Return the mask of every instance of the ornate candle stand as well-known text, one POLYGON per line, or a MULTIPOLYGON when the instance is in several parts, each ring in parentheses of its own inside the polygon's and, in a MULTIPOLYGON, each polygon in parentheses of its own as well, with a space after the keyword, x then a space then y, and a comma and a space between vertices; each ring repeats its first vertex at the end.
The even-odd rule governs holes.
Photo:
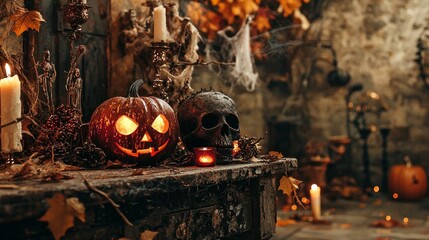
POLYGON ((167 67, 169 59, 168 57, 168 53, 170 49, 168 44, 164 42, 153 42, 151 46, 152 52, 152 64, 154 68, 155 74, 155 78, 152 86, 155 92, 155 95, 163 99, 167 102, 169 102, 169 96, 166 90, 170 88, 173 82, 170 78, 162 79, 161 74, 161 68, 167 67))
POLYGON ((383 175, 382 178, 382 182, 383 190, 387 191, 388 187, 388 177, 389 163, 387 153, 387 139, 390 132, 390 128, 386 127, 384 127, 380 129, 380 131, 382 138, 382 171, 383 175))
POLYGON ((82 54, 84 53, 85 49, 83 45, 79 45, 76 49, 74 46, 76 40, 77 42, 80 38, 83 23, 86 23, 89 18, 88 10, 92 8, 81 0, 69 0, 66 5, 63 6, 64 16, 64 21, 70 24, 72 31, 69 37, 70 56, 71 60, 70 65, 70 69, 67 76, 66 85, 66 89, 68 94, 67 101, 68 106, 72 107, 78 111, 80 115, 82 111, 81 103, 82 81, 80 71, 77 66, 77 62, 82 54))

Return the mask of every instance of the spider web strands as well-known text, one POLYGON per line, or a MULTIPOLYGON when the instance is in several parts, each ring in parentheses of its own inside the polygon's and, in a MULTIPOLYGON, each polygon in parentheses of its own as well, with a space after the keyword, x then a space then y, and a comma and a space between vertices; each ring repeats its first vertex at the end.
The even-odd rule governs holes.
POLYGON ((286 36, 290 35, 288 31, 292 29, 301 28, 301 24, 293 24, 287 26, 276 28, 266 32, 256 35, 251 38, 251 41, 261 41, 266 43, 265 47, 263 47, 258 53, 265 54, 271 57, 276 56, 280 56, 288 53, 297 47, 312 47, 327 48, 331 47, 331 41, 315 40, 300 40, 294 39, 288 40, 286 36), (265 36, 269 35, 268 40, 265 36))

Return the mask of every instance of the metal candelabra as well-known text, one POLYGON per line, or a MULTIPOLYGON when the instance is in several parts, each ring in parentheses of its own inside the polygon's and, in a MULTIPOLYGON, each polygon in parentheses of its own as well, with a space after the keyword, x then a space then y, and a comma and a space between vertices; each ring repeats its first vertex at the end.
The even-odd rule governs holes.
POLYGON ((169 96, 166 90, 170 88, 173 82, 170 78, 163 79, 161 76, 161 69, 167 66, 169 61, 168 54, 170 50, 168 43, 162 42, 153 42, 151 46, 152 52, 152 64, 154 68, 155 74, 155 78, 153 81, 153 87, 156 96, 161 98, 168 102, 169 102, 169 96))
POLYGON ((79 45, 76 49, 75 42, 79 40, 81 35, 82 27, 83 24, 86 23, 89 18, 88 10, 91 8, 87 3, 82 0, 68 0, 67 4, 63 6, 64 16, 64 21, 70 24, 72 31, 69 37, 70 58, 71 58, 70 66, 70 70, 68 72, 66 81, 67 99, 67 103, 69 107, 72 107, 79 112, 80 116, 82 113, 81 99, 82 91, 82 80, 81 76, 80 71, 77 66, 77 62, 85 50, 84 45, 79 45))

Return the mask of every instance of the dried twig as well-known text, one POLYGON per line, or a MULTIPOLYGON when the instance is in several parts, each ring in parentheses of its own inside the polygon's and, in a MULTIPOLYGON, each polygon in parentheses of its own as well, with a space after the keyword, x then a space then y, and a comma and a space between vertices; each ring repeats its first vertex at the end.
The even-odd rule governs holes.
POLYGON ((98 194, 104 198, 111 204, 122 219, 125 223, 126 224, 132 227, 133 225, 128 219, 121 211, 119 207, 120 207, 120 205, 113 201, 108 195, 108 194, 95 187, 91 186, 84 176, 80 173, 79 173, 84 182, 85 186, 90 190, 98 194))
POLYGON ((10 122, 0 126, 0 128, 2 128, 18 123, 24 120, 25 118, 26 117, 22 117, 18 118, 10 122))

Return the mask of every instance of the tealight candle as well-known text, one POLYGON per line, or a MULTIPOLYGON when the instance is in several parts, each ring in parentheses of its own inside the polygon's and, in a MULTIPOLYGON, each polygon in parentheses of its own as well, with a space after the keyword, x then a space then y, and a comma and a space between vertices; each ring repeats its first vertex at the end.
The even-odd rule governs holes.
POLYGON ((199 148, 194 148, 194 155, 195 165, 198 166, 204 166, 202 167, 210 166, 214 166, 216 163, 216 152, 215 148, 211 147, 201 147, 199 148))
POLYGON ((320 219, 321 215, 321 209, 320 188, 316 184, 312 184, 311 187, 310 191, 311 203, 312 215, 315 220, 320 219))
POLYGON ((155 7, 153 12, 154 32, 154 42, 165 42, 169 33, 168 33, 166 21, 166 10, 163 5, 158 5, 160 6, 155 7))
MULTIPOLYGON (((7 77, 0 80, 1 104, 1 125, 6 125, 4 124, 10 123, 20 118, 21 118, 21 101, 20 97, 21 93, 21 84, 19 79, 17 75, 11 77, 11 71, 10 67, 7 63, 5 67, 7 77)), ((22 141, 22 126, 20 122, 1 128, 1 148, 3 153, 21 152, 22 150, 21 139, 22 141)))

